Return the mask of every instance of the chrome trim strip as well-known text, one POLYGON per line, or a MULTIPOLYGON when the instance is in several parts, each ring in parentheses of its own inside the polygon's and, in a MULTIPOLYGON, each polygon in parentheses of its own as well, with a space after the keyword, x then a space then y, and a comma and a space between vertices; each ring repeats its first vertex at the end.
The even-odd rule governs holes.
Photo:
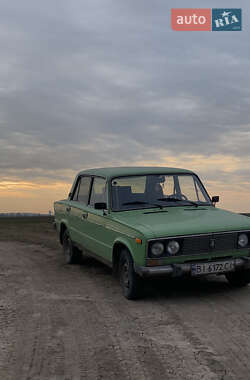
POLYGON ((132 235, 122 232, 118 229, 116 229, 112 227, 110 227, 106 225, 104 225, 105 228, 112 231, 116 232, 120 234, 128 237, 134 239, 137 237, 133 235, 132 235))
POLYGON ((157 267, 148 267, 134 266, 134 269, 137 274, 143 277, 147 277, 163 275, 164 276, 173 274, 174 270, 172 265, 165 265, 167 266, 157 267))

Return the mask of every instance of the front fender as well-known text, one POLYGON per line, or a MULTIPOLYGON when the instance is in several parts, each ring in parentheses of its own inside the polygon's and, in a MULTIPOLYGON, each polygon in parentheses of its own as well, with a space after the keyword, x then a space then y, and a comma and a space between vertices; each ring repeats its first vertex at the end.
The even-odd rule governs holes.
POLYGON ((145 257, 146 247, 146 243, 145 239, 142 239, 142 243, 140 244, 137 243, 135 238, 128 238, 124 237, 120 236, 122 237, 117 237, 114 242, 113 246, 114 248, 116 244, 121 244, 125 246, 129 251, 132 257, 135 264, 138 265, 145 265, 145 257))

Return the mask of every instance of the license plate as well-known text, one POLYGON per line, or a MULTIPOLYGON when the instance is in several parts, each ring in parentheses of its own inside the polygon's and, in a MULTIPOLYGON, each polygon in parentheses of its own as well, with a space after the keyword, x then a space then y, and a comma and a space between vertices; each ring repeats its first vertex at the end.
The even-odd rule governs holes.
POLYGON ((191 273, 193 276, 205 274, 211 274, 216 273, 233 271, 235 269, 235 265, 233 260, 228 260, 230 261, 210 262, 206 263, 192 264, 191 267, 191 273))

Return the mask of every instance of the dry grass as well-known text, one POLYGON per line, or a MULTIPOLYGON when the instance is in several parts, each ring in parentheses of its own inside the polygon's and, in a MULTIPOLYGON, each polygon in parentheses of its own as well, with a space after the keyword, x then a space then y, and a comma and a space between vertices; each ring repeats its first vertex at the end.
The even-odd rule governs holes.
POLYGON ((0 241, 18 241, 22 242, 38 244, 51 248, 59 248, 59 243, 57 234, 53 227, 53 217, 8 217, 0 218, 0 241))

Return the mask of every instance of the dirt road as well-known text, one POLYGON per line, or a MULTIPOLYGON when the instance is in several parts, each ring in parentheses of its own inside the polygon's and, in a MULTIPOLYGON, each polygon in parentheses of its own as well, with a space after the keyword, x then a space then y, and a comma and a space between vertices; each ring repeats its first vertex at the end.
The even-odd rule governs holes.
POLYGON ((90 259, 80 266, 66 266, 60 251, 41 246, 15 242, 0 242, 0 379, 36 380, 118 379, 193 379, 232 379, 250 379, 250 286, 240 290, 232 290, 222 277, 175 283, 158 282, 149 286, 148 295, 141 301, 128 301, 123 298, 117 281, 112 277, 109 269, 90 259))

